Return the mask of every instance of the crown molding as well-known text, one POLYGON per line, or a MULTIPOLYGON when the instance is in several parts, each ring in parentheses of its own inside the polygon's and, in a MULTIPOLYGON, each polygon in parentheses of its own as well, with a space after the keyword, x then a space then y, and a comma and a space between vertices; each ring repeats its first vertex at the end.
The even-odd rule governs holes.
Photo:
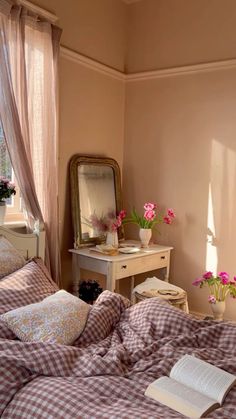
POLYGON ((81 54, 71 50, 66 47, 61 46, 60 51, 60 57, 68 59, 76 63, 84 66, 92 70, 96 71, 113 78, 122 81, 129 82, 142 81, 162 78, 179 76, 184 75, 188 75, 206 72, 221 70, 226 70, 232 68, 236 68, 236 59, 232 59, 213 62, 208 63, 204 63, 186 66, 150 71, 139 72, 139 73, 126 74, 120 71, 114 69, 104 64, 98 62, 81 54))
POLYGON ((76 63, 93 70, 106 75, 115 79, 117 79, 121 81, 125 81, 126 77, 124 73, 114 69, 104 64, 102 64, 96 61, 81 54, 71 50, 63 46, 61 46, 60 51, 60 57, 68 59, 76 63))
POLYGON ((23 6, 35 14, 40 16, 46 19, 53 24, 54 24, 58 21, 58 17, 54 14, 32 3, 27 0, 17 0, 16 3, 23 6))
POLYGON ((128 74, 126 76, 126 81, 131 82, 143 80, 148 80, 161 78, 178 76, 182 75, 193 74, 212 71, 228 69, 236 67, 236 59, 228 59, 230 60, 225 60, 206 63, 197 64, 179 67, 175 67, 173 68, 150 71, 128 74))

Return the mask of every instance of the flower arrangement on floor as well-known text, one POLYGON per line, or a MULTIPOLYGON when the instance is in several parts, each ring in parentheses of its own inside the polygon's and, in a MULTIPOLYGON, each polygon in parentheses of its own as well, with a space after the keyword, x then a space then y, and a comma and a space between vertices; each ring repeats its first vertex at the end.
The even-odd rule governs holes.
POLYGON ((6 202, 4 201, 12 196, 10 195, 16 195, 15 184, 8 179, 4 177, 0 177, 0 202, 6 202))
POLYGON ((142 247, 148 247, 149 242, 151 237, 153 227, 154 227, 158 224, 163 223, 171 225, 175 216, 175 214, 172 208, 167 209, 166 215, 161 214, 158 210, 157 204, 149 202, 144 204, 144 211, 142 215, 138 214, 134 208, 130 215, 123 220, 123 224, 127 224, 132 223, 138 225, 140 229, 139 233, 142 247))
POLYGON ((236 298, 236 276, 234 276, 233 281, 230 281, 229 274, 226 272, 219 272, 218 276, 214 276, 212 272, 208 271, 209 272, 204 273, 202 277, 196 279, 193 283, 194 286, 200 286, 201 289, 205 285, 209 286, 210 292, 208 299, 209 303, 214 304, 218 301, 225 301, 227 295, 230 294, 234 298, 236 298))
POLYGON ((213 272, 209 271, 203 274, 202 277, 196 279, 192 284, 201 288, 204 286, 208 286, 210 290, 210 294, 208 297, 208 301, 211 305, 214 316, 216 319, 221 320, 223 319, 223 313, 225 309, 225 302, 227 295, 229 295, 236 299, 236 276, 234 276, 233 280, 230 280, 229 274, 226 272, 221 272, 216 276, 213 275, 213 272))

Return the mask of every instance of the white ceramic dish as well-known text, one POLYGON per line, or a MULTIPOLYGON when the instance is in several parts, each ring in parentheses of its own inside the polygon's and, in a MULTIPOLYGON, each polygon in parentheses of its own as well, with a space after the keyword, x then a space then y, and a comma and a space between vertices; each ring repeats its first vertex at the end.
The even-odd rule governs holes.
POLYGON ((140 251, 140 248, 136 247, 125 247, 117 249, 119 250, 119 252, 127 254, 136 253, 140 251))

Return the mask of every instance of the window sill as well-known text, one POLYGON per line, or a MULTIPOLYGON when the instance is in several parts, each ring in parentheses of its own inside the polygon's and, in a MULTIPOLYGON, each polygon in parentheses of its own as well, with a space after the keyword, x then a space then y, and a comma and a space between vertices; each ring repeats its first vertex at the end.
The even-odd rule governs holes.
POLYGON ((5 221, 3 226, 9 228, 25 228, 26 226, 26 222, 24 221, 5 221))

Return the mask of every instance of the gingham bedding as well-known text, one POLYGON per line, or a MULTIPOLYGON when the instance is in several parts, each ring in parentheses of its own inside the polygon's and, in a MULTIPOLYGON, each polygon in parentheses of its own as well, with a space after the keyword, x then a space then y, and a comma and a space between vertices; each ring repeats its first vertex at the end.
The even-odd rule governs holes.
MULTIPOLYGON (((17 340, 4 338, 0 339, 0 416, 5 419, 24 418, 64 419, 89 418, 110 419, 114 418, 129 419, 175 418, 183 416, 170 409, 144 396, 144 392, 149 383, 161 376, 168 374, 176 361, 184 354, 192 354, 236 375, 236 327, 232 324, 197 320, 157 298, 146 300, 131 307, 129 301, 119 295, 105 291, 100 296, 91 310, 83 333, 73 346, 38 343, 24 343, 17 340)), ((208 418, 236 418, 236 387, 227 396, 223 406, 210 414, 208 418)), ((55 286, 48 282, 46 294, 55 291, 55 286)), ((35 281, 39 285, 38 277, 35 281)))

